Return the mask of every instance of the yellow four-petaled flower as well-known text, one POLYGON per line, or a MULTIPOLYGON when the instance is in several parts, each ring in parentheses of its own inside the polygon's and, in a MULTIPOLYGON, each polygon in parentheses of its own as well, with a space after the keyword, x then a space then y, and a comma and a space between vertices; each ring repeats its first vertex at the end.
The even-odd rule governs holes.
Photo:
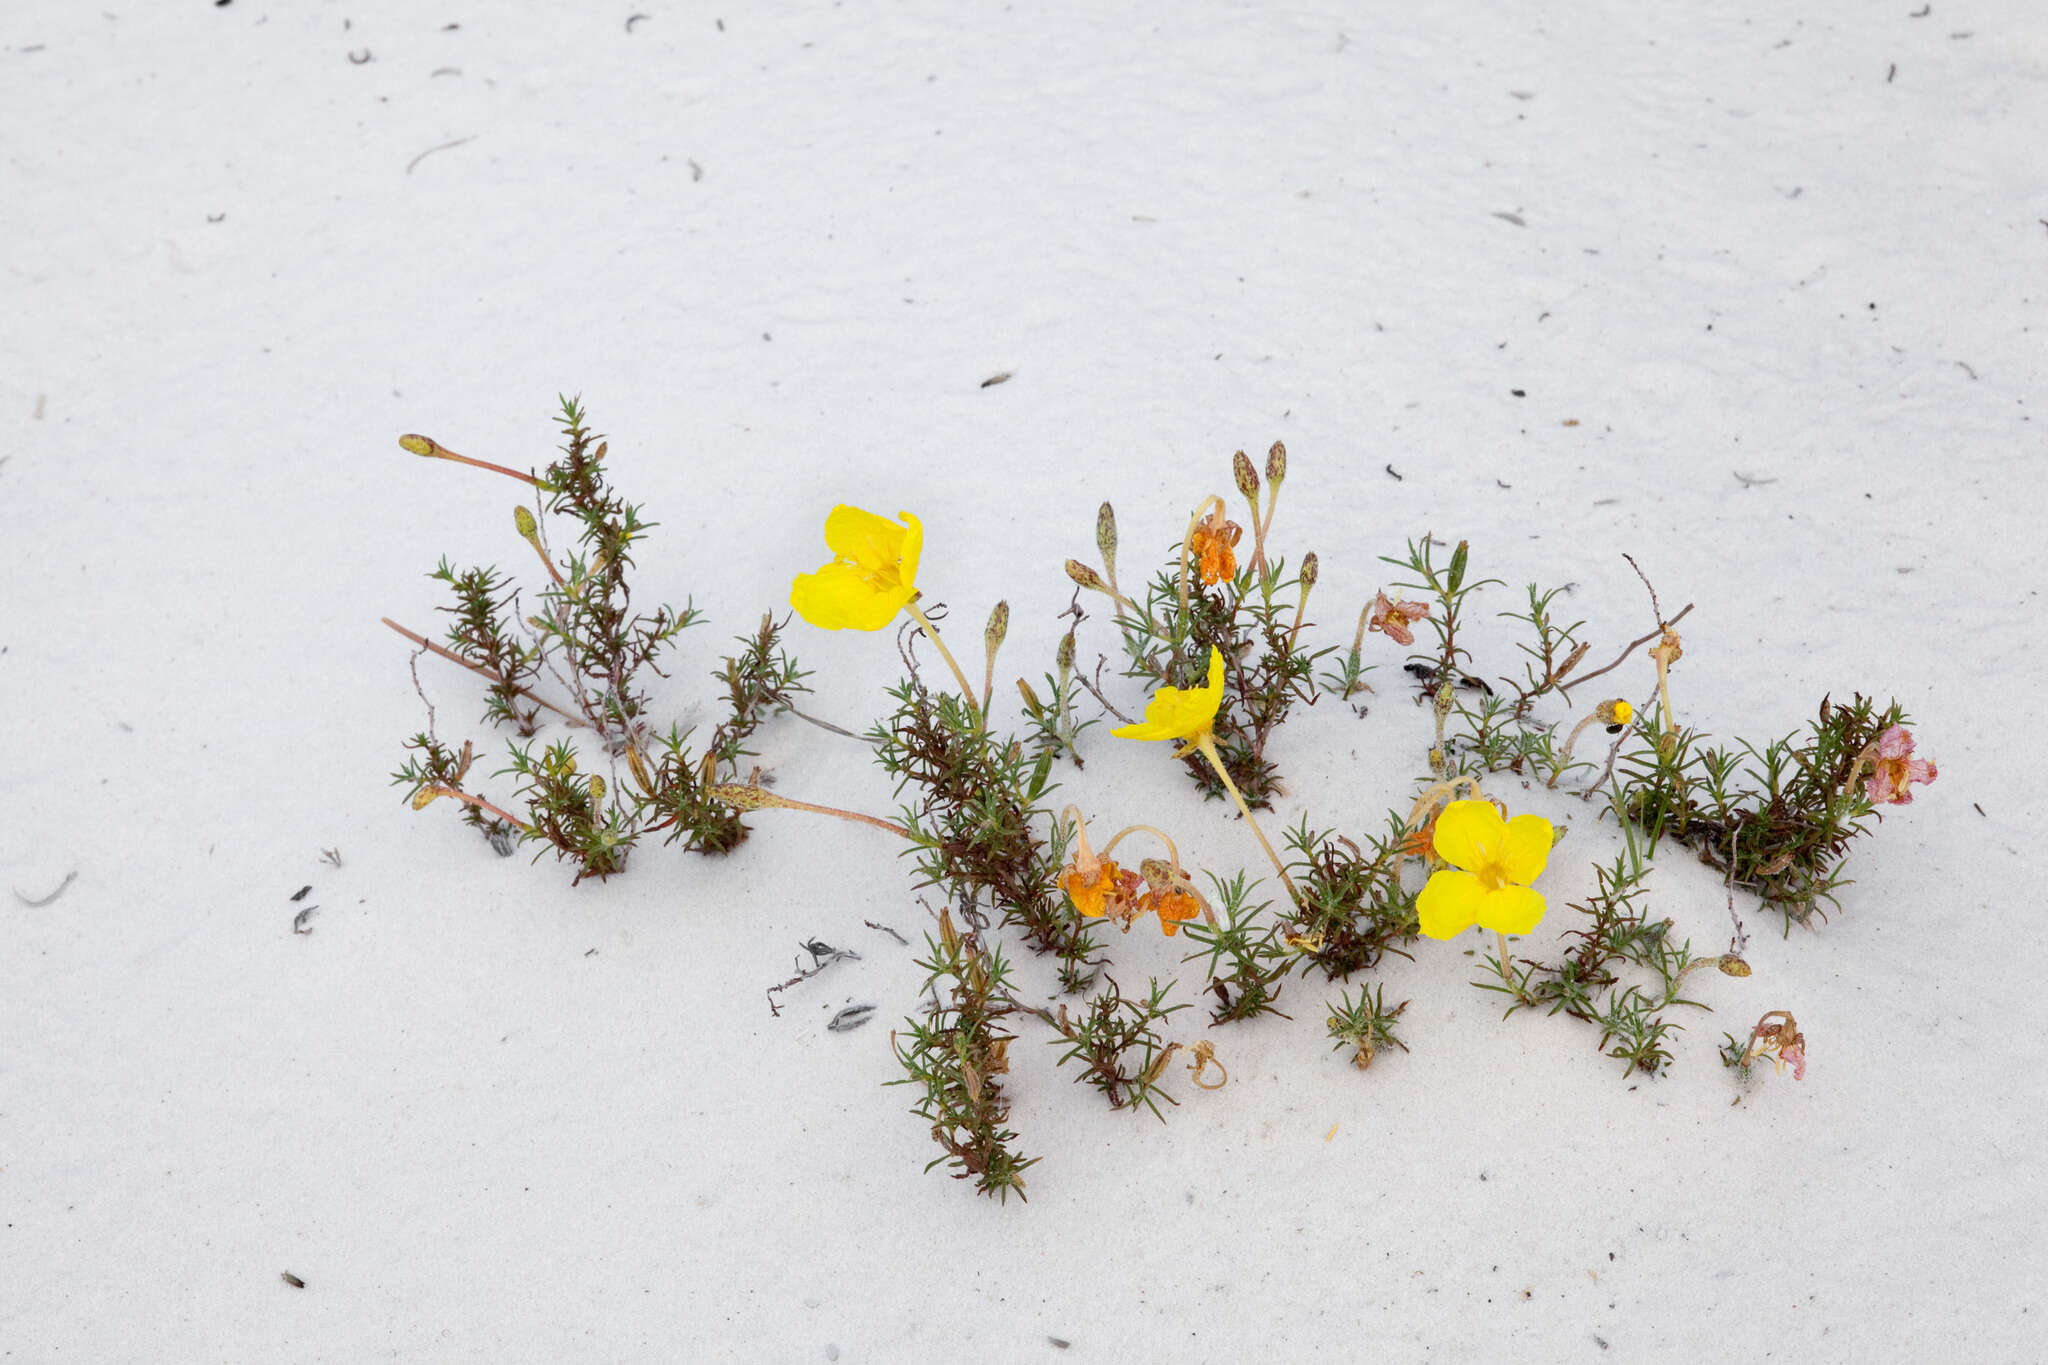
POLYGON ((1219 649, 1211 647, 1206 686, 1185 689, 1168 686, 1160 688, 1148 702, 1143 721, 1112 730, 1114 736, 1146 741, 1175 740, 1183 743, 1181 754, 1192 752, 1212 731, 1223 693, 1224 661, 1219 649))
POLYGON ((843 503, 832 510, 825 524, 825 542, 836 558, 813 573, 795 576, 790 603, 807 622, 824 629, 878 630, 886 627, 917 594, 915 582, 922 546, 922 523, 907 511, 899 513, 902 524, 843 503))
POLYGON ((1433 874, 1416 902, 1423 935, 1445 940, 1474 925, 1505 934, 1524 935, 1533 930, 1545 913, 1545 897, 1530 886, 1543 871, 1554 840, 1552 823, 1537 815, 1523 814, 1506 821, 1490 801, 1458 800, 1445 807, 1436 822, 1433 840, 1436 853, 1453 867, 1433 874))

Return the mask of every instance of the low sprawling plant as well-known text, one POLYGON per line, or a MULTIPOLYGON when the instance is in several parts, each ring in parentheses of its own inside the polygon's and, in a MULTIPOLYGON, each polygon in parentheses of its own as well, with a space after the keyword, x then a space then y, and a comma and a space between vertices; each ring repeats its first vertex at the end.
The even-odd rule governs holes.
MULTIPOLYGON (((853 735, 896 786, 895 819, 784 796, 747 764, 755 737, 809 690, 772 612, 715 668, 723 714, 707 733, 653 722, 649 693, 698 609, 634 605, 633 551, 655 525, 611 489, 604 443, 565 400, 558 457, 526 472, 459 455, 421 435, 401 438, 409 452, 497 472, 532 490, 513 521, 546 575, 529 594, 496 566, 434 569, 452 599, 443 643, 390 622, 422 654, 461 666, 483 682, 482 724, 507 730, 500 802, 475 778, 476 740, 444 741, 432 705, 395 778, 417 809, 446 796, 502 853, 526 843, 575 866, 575 881, 618 873, 649 834, 702 854, 730 852, 747 837, 746 815, 779 809, 856 821, 895 838, 938 905, 925 948, 927 1006, 891 1035, 906 1085, 952 1173, 999 1199, 1025 1188, 1006 1082, 1013 1026, 1043 1028, 1063 1067, 1116 1110, 1168 1114, 1167 1067, 1185 1049, 1196 1088, 1214 1091, 1229 1079, 1211 1040, 1176 1038, 1191 1004, 1154 975, 1140 994, 1120 987, 1102 930, 1152 922, 1167 939, 1185 931, 1210 1029, 1277 1015, 1291 976, 1312 970, 1347 987, 1325 1010, 1328 1035, 1359 1069, 1409 1046, 1374 974, 1386 958, 1478 929, 1493 936, 1477 987, 1506 997, 1505 1013, 1563 1014, 1598 1028, 1598 1048, 1632 1076, 1664 1076, 1703 969, 1750 976, 1739 892, 1811 929, 1841 903, 1846 855, 1882 811, 1934 778, 1897 703, 1823 701, 1803 732, 1717 747, 1676 720, 1670 684, 1689 604, 1668 620, 1650 591, 1655 628, 1589 670, 1592 631, 1560 609, 1570 588, 1529 584, 1510 611, 1514 671, 1489 673, 1474 654, 1480 596, 1501 582, 1471 574, 1472 548, 1423 535, 1383 561, 1399 574, 1362 606, 1349 650, 1318 643, 1305 611, 1321 570, 1313 552, 1289 567, 1270 539, 1288 456, 1276 441, 1261 476, 1241 451, 1230 462, 1251 539, 1219 495, 1200 499, 1161 566, 1131 594, 1118 579, 1118 518, 1106 502, 1095 517, 1100 566, 1066 560, 1075 591, 1040 688, 1018 677, 1019 731, 995 722, 997 658, 1011 627, 1007 602, 990 610, 978 687, 940 633, 945 614, 920 587, 923 524, 839 505, 824 522, 829 562, 795 577, 788 604, 813 628, 875 632, 898 625, 903 674, 865 735, 853 735), (1398 660, 1421 715, 1414 771, 1380 779, 1393 801, 1379 829, 1343 830, 1301 812, 1276 849, 1256 816, 1288 793, 1272 739, 1298 707, 1372 692, 1369 635, 1411 652, 1398 660), (1054 793, 1087 771, 1082 739, 1104 717, 1118 738, 1163 744, 1203 793, 1230 800, 1273 876, 1209 870, 1204 891, 1167 831, 1134 821, 1097 845, 1077 804, 1055 804, 1054 793), (1620 842, 1549 955, 1529 950, 1547 900, 1536 887, 1563 832, 1486 794, 1503 777, 1603 798, 1620 842), (1650 901, 1655 853, 1671 839, 1723 872, 1732 933, 1726 951, 1700 953, 1650 901), (1056 1008, 1021 1001, 1001 937, 1048 960, 1060 994, 1056 1008), (1079 664, 1084 592, 1103 595, 1122 665, 1079 664), (1639 701, 1579 691, 1636 661, 1639 701), (1604 757, 1581 738, 1598 726, 1609 742, 1604 757)), ((1720 1056, 1746 1077, 1761 1057, 1804 1076, 1807 1042, 1788 1011, 1772 1010, 1720 1056)), ((810 943, 815 965, 785 987, 853 954, 810 943)))

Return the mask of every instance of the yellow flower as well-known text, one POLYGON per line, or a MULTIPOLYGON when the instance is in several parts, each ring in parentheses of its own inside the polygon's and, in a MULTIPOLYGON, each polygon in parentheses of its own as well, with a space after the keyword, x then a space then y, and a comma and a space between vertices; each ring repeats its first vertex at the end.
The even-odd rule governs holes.
POLYGON ((1434 839, 1435 851, 1455 868, 1434 873, 1417 900, 1421 932, 1434 939, 1448 939, 1474 925, 1504 934, 1525 935, 1543 918, 1546 899, 1529 885, 1543 872, 1553 840, 1553 825, 1542 817, 1526 813, 1505 821, 1490 801, 1461 800, 1450 803, 1438 818, 1434 839))
POLYGON ((843 503, 832 510, 825 524, 825 541, 836 557, 816 572, 796 576, 789 601, 796 611, 810 623, 824 629, 878 630, 887 626, 916 595, 915 581, 922 545, 921 522, 907 512, 899 512, 903 525, 843 503))
POLYGON ((1222 699, 1224 671, 1224 662, 1220 651, 1212 645, 1206 687, 1182 689, 1169 686, 1160 688, 1147 704, 1144 721, 1112 730, 1114 736, 1146 741, 1173 740, 1183 741, 1183 754, 1191 751, 1210 734, 1222 699))

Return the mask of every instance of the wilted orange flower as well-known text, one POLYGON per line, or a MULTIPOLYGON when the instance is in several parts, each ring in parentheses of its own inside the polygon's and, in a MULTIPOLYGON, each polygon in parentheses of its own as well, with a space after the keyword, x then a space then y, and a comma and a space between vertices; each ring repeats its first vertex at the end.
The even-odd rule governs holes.
POLYGON ((1136 873, 1121 869, 1112 859, 1096 859, 1096 869, 1092 876, 1073 864, 1064 869, 1059 883, 1081 915, 1094 918, 1110 915, 1126 925, 1139 912, 1138 897, 1139 879, 1136 873))
POLYGON ((1237 567, 1233 549, 1241 538, 1242 527, 1223 518, 1221 510, 1212 510, 1195 528, 1189 539, 1189 549, 1199 557, 1200 581, 1206 586, 1234 577, 1237 567))
POLYGON ((1429 817, 1421 827, 1411 832, 1403 841, 1400 851, 1403 855, 1415 857, 1427 857, 1433 852, 1433 842, 1438 820, 1444 809, 1439 806, 1431 810, 1429 817))
POLYGON ((1177 934, 1180 923, 1204 914, 1208 907, 1192 882, 1177 864, 1158 859, 1145 859, 1140 864, 1140 870, 1150 889, 1137 901, 1137 913, 1154 912, 1158 915, 1162 932, 1169 937, 1177 934))
POLYGON ((1140 900, 1138 908, 1141 913, 1148 910, 1157 913, 1163 934, 1170 937, 1177 934, 1180 923, 1201 915, 1201 905, 1193 895, 1176 887, 1160 892, 1148 892, 1140 900))
POLYGON ((1409 628, 1415 621, 1431 615, 1430 605, 1425 603, 1388 599, 1383 589, 1376 593, 1368 629, 1383 632, 1402 646, 1413 645, 1414 636, 1409 628))

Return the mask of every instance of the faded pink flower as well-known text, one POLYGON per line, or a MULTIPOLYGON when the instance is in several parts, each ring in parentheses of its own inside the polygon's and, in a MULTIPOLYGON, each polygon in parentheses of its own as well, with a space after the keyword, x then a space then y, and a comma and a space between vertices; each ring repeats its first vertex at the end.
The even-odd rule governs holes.
POLYGON ((1805 1039, 1791 1013, 1781 1010, 1772 1010, 1761 1017, 1753 1030, 1748 1044, 1739 1062, 1745 1070, 1758 1058, 1770 1058, 1780 1075, 1788 1064, 1792 1067, 1794 1080, 1803 1080, 1806 1063, 1805 1039))
POLYGON ((1908 804, 1913 800, 1908 784, 1931 783, 1938 776, 1935 762, 1911 758, 1915 739, 1904 726, 1894 725, 1883 732, 1874 745, 1873 769, 1866 781, 1866 794, 1875 803, 1908 804))
POLYGON ((1369 622, 1369 629, 1383 632, 1402 646, 1413 645, 1414 636, 1409 628, 1415 621, 1430 615, 1430 605, 1425 603, 1389 600, 1383 590, 1378 590, 1369 622))

